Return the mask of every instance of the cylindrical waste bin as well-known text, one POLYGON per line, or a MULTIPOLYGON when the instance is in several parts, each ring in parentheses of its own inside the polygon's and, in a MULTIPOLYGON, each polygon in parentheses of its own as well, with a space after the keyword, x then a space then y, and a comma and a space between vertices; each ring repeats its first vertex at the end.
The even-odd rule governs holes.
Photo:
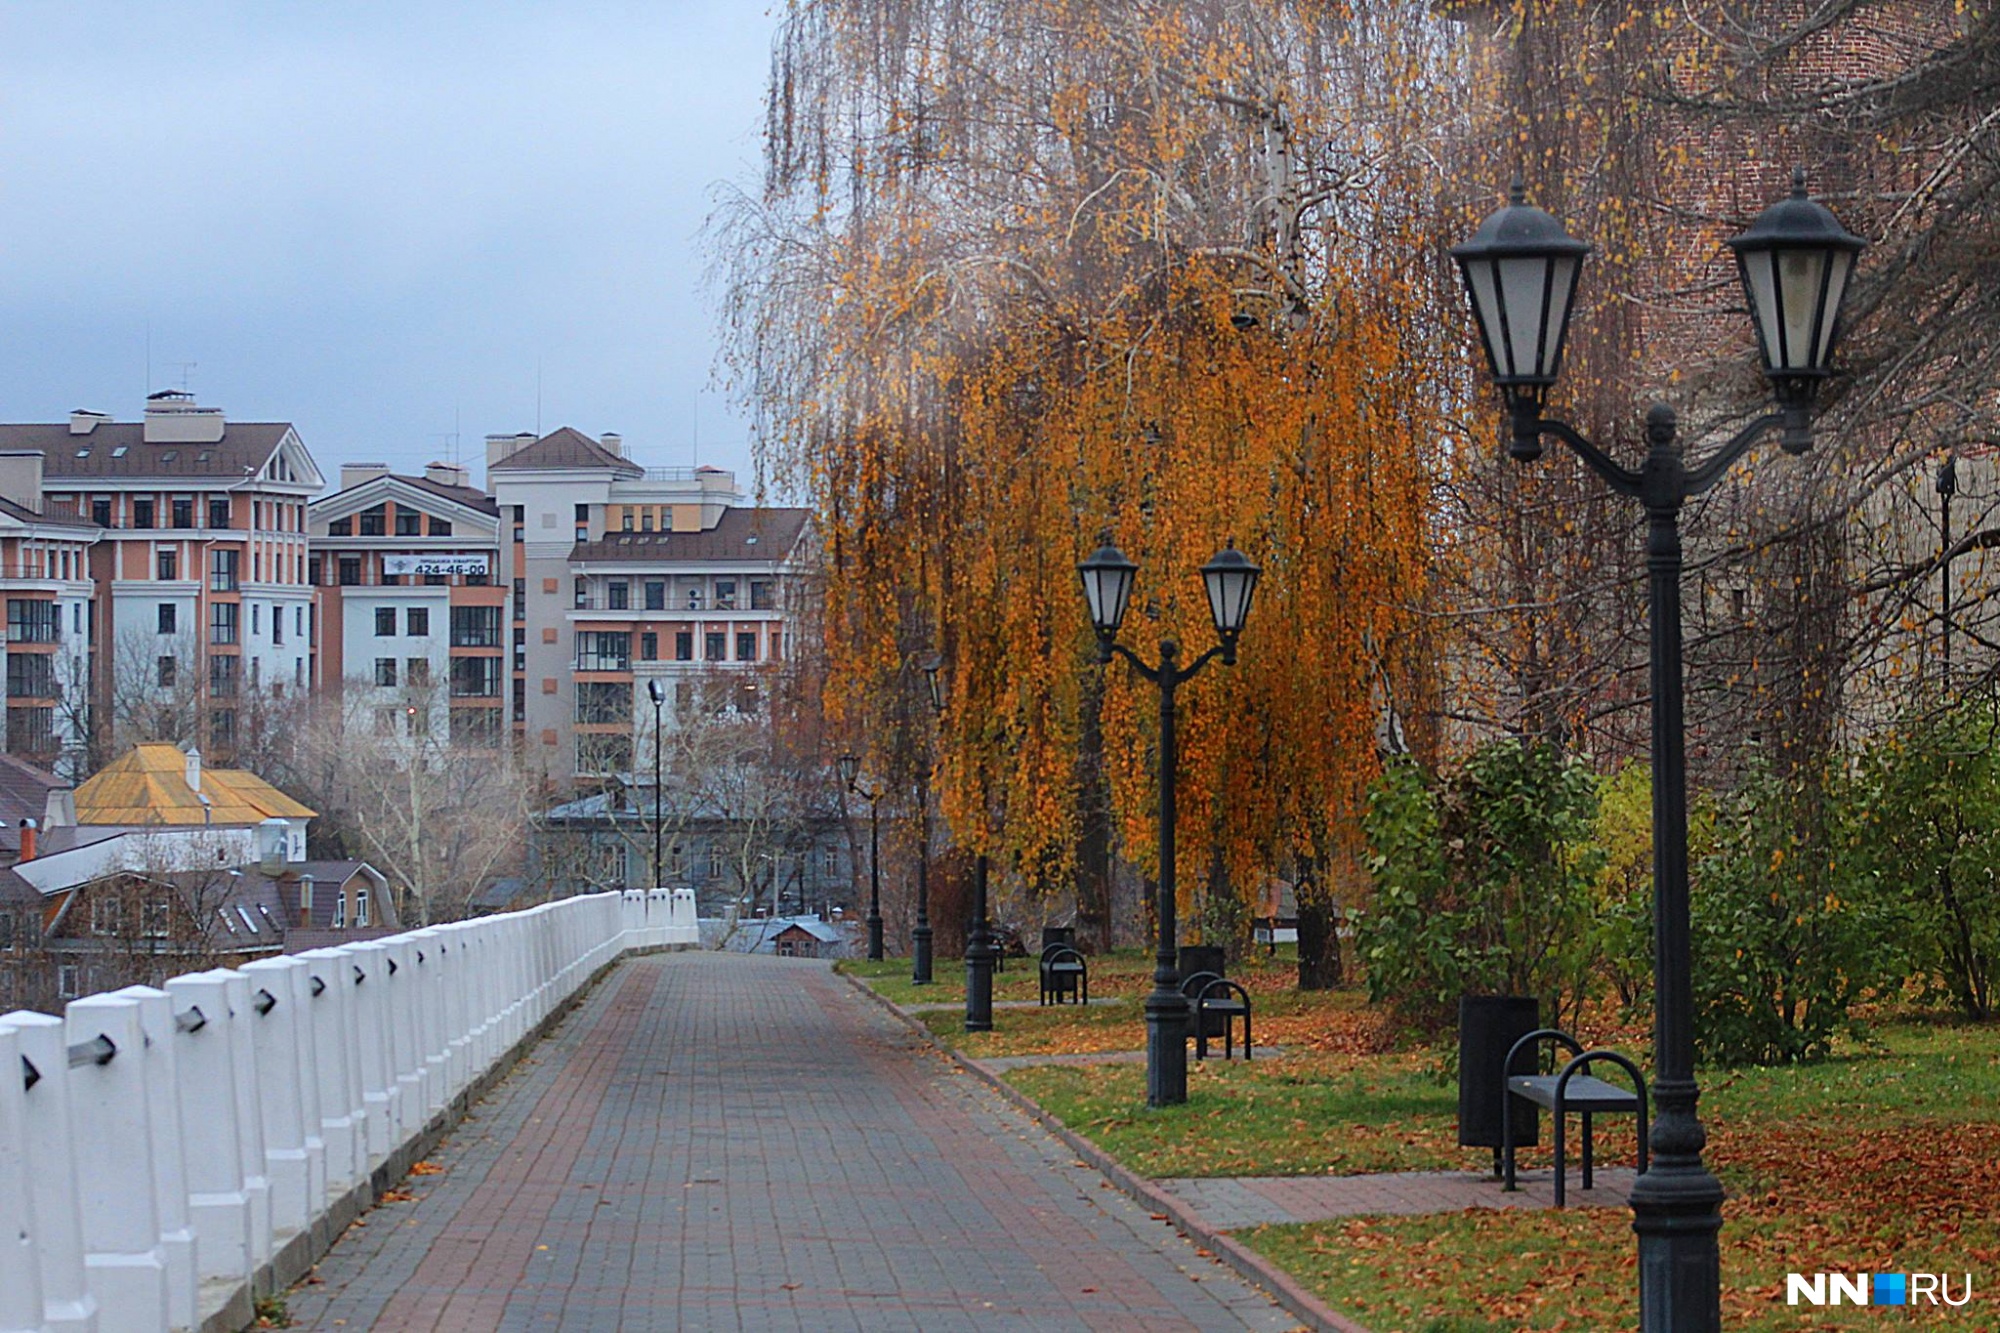
MULTIPOLYGON (((1539 1004, 1534 997, 1498 996, 1462 996, 1459 1008, 1458 1141, 1461 1146, 1493 1148, 1497 1156, 1502 1144, 1502 1096, 1507 1075, 1536 1073, 1536 1051, 1526 1048, 1517 1054, 1511 1071, 1501 1068, 1515 1042, 1539 1027, 1539 1004)), ((1537 1108, 1525 1099, 1517 1099, 1511 1117, 1516 1146, 1538 1144, 1539 1117, 1537 1108)))

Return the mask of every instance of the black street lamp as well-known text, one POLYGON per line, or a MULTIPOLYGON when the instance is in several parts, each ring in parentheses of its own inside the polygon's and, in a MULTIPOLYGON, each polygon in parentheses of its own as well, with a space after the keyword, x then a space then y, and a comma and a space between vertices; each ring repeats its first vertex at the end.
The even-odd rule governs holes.
MULTIPOLYGON (((654 847, 653 852, 653 889, 663 888, 662 841, 663 821, 662 756, 663 746, 662 711, 666 693, 662 680, 655 677, 648 680, 648 691, 655 715, 655 728, 653 737, 655 782, 653 796, 654 847)), ((646 901, 650 904, 650 893, 646 901)))
POLYGON ((1116 653, 1159 689, 1157 951, 1153 990, 1143 1002, 1147 1029, 1147 1103, 1151 1108, 1185 1103, 1188 1001, 1180 994, 1177 955, 1175 844, 1175 698, 1177 689, 1219 655, 1224 665, 1235 665, 1237 646, 1261 570, 1230 543, 1200 570, 1219 642, 1183 669, 1179 664, 1179 645, 1170 638, 1159 643, 1160 665, 1153 668, 1114 640, 1127 610, 1137 566, 1112 545, 1107 531, 1098 550, 1078 565, 1098 646, 1098 664, 1108 665, 1116 653))
POLYGON ((884 956, 883 926, 879 900, 879 834, 878 805, 881 793, 858 785, 859 761, 858 756, 848 753, 839 757, 838 767, 847 789, 868 801, 870 810, 871 855, 870 864, 870 904, 867 916, 868 949, 867 958, 871 961, 881 961, 884 956))
POLYGON ((1570 237, 1550 214, 1526 204, 1517 180, 1508 205, 1486 220, 1471 241, 1452 249, 1473 305, 1492 372, 1510 410, 1510 455, 1523 462, 1538 458, 1544 434, 1562 440, 1618 493, 1638 500, 1647 512, 1652 716, 1655 930, 1655 1101, 1650 1162, 1630 1196, 1639 1247, 1641 1329, 1648 1333, 1706 1333, 1720 1328, 1719 1232, 1723 1189, 1701 1158, 1706 1135, 1696 1113, 1688 890, 1680 588, 1682 554, 1677 515, 1686 500, 1711 488, 1753 442, 1776 429, 1786 453, 1804 453, 1812 444, 1811 407, 1839 332, 1839 311, 1862 240, 1848 233, 1830 211, 1807 197, 1802 171, 1795 174, 1792 196, 1766 210, 1746 232, 1731 241, 1778 410, 1755 420, 1698 466, 1686 466, 1672 408, 1657 403, 1646 414, 1647 458, 1639 470, 1626 469, 1565 423, 1541 415, 1556 376, 1586 244, 1570 237))
MULTIPOLYGON (((917 798, 920 840, 917 885, 916 918, 912 933, 913 968, 911 981, 916 985, 927 985, 933 982, 933 933, 928 914, 928 859, 930 847, 929 790, 931 748, 928 744, 917 774, 917 798)), ((941 662, 933 655, 922 664, 928 697, 934 719, 943 712, 945 702, 940 674, 941 662)))
POLYGON ((989 856, 982 852, 977 859, 975 873, 975 898, 973 919, 968 933, 964 958, 966 982, 964 1027, 967 1032, 992 1031, 992 983, 997 951, 990 927, 988 897, 989 856))
POLYGON ((1940 506, 1942 551, 1941 562, 1940 611, 1943 686, 1947 696, 1951 689, 1951 633, 1952 597, 1951 568, 1954 554, 1950 506, 1958 488, 1955 452, 1947 455, 1937 469, 1935 484, 1940 506))

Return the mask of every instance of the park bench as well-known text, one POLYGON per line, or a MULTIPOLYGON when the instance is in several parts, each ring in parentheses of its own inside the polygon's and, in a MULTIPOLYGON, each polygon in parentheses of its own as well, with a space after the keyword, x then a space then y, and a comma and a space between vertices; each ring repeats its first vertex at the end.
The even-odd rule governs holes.
POLYGON ((1224 953, 1219 946, 1183 946, 1180 951, 1182 976, 1180 992, 1190 1005, 1189 1034, 1196 1042, 1196 1058, 1206 1060, 1209 1041, 1218 1038, 1224 1041, 1226 1059, 1234 1057, 1233 1025, 1240 1019, 1245 1060, 1252 1058, 1251 1023, 1251 1003, 1246 989, 1223 975, 1224 953))
POLYGON ((1636 1114, 1638 1170, 1642 1175, 1648 1167, 1647 1085, 1635 1064, 1622 1054, 1604 1049, 1585 1051, 1573 1037, 1556 1029, 1537 1029, 1518 1039, 1510 1050, 1504 1068, 1514 1070, 1517 1055, 1525 1050, 1532 1052, 1545 1040, 1568 1050, 1572 1056, 1556 1073, 1508 1074, 1502 1098, 1502 1151, 1506 1191, 1516 1190, 1515 1147, 1513 1132, 1513 1098, 1517 1096, 1550 1111, 1553 1121, 1554 1203, 1557 1208, 1565 1207, 1565 1129, 1567 1112, 1577 1112, 1583 1120, 1582 1189, 1593 1189, 1593 1116, 1599 1114, 1636 1114), (1633 1081, 1634 1090, 1625 1090, 1586 1073, 1592 1063, 1611 1062, 1623 1068, 1633 1081))
POLYGON ((1057 942, 1048 944, 1043 948, 1040 960, 1040 1001, 1043 1006, 1073 1002, 1088 1004, 1087 962, 1078 950, 1067 944, 1057 942))

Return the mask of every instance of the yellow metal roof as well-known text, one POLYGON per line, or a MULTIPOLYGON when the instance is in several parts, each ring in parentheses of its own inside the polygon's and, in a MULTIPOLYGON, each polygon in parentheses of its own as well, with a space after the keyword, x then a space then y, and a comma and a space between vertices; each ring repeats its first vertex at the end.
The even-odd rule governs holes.
POLYGON ((218 825, 256 824, 267 818, 312 818, 316 813, 248 771, 201 767, 199 780, 201 791, 211 803, 207 812, 187 781, 188 755, 172 743, 143 743, 105 767, 77 788, 74 798, 80 825, 200 825, 208 821, 218 825))

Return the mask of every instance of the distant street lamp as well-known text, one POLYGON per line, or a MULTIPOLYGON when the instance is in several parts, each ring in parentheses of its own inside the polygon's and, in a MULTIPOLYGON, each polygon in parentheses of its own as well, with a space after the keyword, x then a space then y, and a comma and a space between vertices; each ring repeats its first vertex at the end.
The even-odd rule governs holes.
POLYGON ((1942 547, 1941 569, 1940 610, 1942 642, 1942 669, 1944 688, 1948 695, 1951 689, 1951 633, 1952 595, 1951 568, 1954 555, 1951 519, 1951 504, 1958 488, 1955 453, 1948 454, 1937 469, 1935 484, 1940 503, 1942 547))
MULTIPOLYGON (((662 679, 655 677, 648 680, 648 691, 655 715, 655 728, 653 736, 654 762, 653 818, 654 826, 653 873, 653 888, 658 889, 664 886, 662 852, 663 813, 662 764, 663 742, 663 708, 666 692, 662 679)), ((650 905, 650 893, 647 900, 650 905)))
POLYGON ((858 785, 859 759, 853 753, 840 755, 838 767, 847 789, 868 801, 870 810, 871 855, 870 866, 870 904, 867 916, 868 949, 867 958, 871 961, 881 961, 884 956, 883 926, 879 900, 879 834, 878 805, 881 793, 858 785))
MULTIPOLYGON (((920 837, 915 924, 912 931, 913 967, 912 984, 927 985, 933 982, 933 929, 929 921, 928 864, 930 846, 929 783, 933 749, 930 735, 927 731, 925 751, 917 772, 917 797, 920 837)), ((943 713, 945 702, 940 674, 941 663, 934 654, 921 665, 933 719, 943 713)))
POLYGON ((1078 565, 1098 646, 1098 664, 1108 665, 1116 653, 1159 689, 1157 950, 1153 990, 1143 1002, 1147 1029, 1147 1103, 1153 1108, 1186 1102, 1188 1004, 1179 989, 1177 953, 1175 839, 1175 697, 1177 689, 1219 655, 1224 665, 1235 665, 1237 646, 1261 570, 1230 543, 1201 569, 1218 642, 1185 668, 1178 665, 1179 645, 1170 638, 1159 643, 1160 665, 1153 668, 1114 640, 1127 610, 1137 566, 1112 545, 1107 531, 1098 550, 1078 565))
POLYGON ((1803 171, 1795 173, 1791 197, 1767 209, 1745 233, 1731 240, 1778 410, 1756 419, 1697 467, 1686 466, 1672 408, 1656 403, 1646 415, 1648 454, 1641 470, 1625 469, 1566 423, 1542 416, 1546 395, 1554 383, 1587 244, 1568 236, 1553 216, 1527 204, 1517 180, 1508 205, 1489 217, 1470 241, 1454 248, 1493 374, 1510 414, 1509 454, 1523 462, 1539 457, 1544 434, 1561 439, 1617 492, 1641 502, 1648 519, 1654 838, 1656 1116, 1650 1133, 1651 1163, 1630 1196, 1639 1243, 1640 1317, 1644 1333, 1707 1333, 1720 1327, 1719 1235, 1723 1189, 1701 1158, 1706 1135, 1696 1114, 1688 893, 1680 585, 1683 558, 1677 516, 1686 500, 1711 488, 1756 439, 1777 429, 1785 453, 1802 454, 1812 446, 1811 410, 1818 387, 1830 374, 1840 308, 1862 240, 1848 233, 1830 211, 1807 197, 1803 171))

